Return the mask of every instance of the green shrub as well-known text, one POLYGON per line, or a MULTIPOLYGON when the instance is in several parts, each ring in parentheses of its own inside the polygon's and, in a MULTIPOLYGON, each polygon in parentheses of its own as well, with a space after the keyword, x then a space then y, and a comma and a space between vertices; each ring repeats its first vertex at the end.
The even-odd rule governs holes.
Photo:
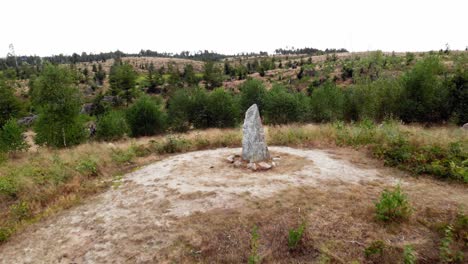
POLYGON ((98 118, 96 125, 96 135, 97 139, 102 140, 111 141, 120 139, 124 137, 129 131, 128 125, 124 113, 119 111, 109 111, 102 116, 98 118))
POLYGON ((0 179, 0 195, 2 195, 10 197, 16 197, 18 190, 17 182, 14 179, 14 178, 7 176, 1 176, 0 179))
POLYGON ((97 176, 98 174, 98 164, 95 158, 91 157, 88 157, 80 161, 76 167, 76 170, 83 174, 87 176, 97 176))
POLYGON ((444 230, 444 236, 442 240, 441 241, 439 249, 440 253, 440 260, 444 263, 460 263, 464 260, 463 252, 455 250, 452 248, 453 240, 453 227, 449 224, 444 230))
POLYGON ((22 106, 20 101, 14 94, 14 90, 10 87, 7 84, 3 79, 0 72, 0 127, 4 126, 7 121, 12 118, 18 117, 22 110, 22 106))
POLYGON ((208 107, 209 101, 209 97, 205 89, 201 88, 196 88, 191 95, 191 100, 189 112, 189 119, 195 128, 206 128, 210 126, 209 117, 208 107))
POLYGON ((404 247, 403 258, 403 263, 406 264, 415 264, 417 260, 417 259, 414 253, 413 247, 409 245, 407 245, 404 247))
POLYGON ((384 221, 396 221, 406 219, 411 215, 412 209, 410 205, 407 197, 401 190, 400 185, 397 185, 393 191, 385 190, 381 193, 380 200, 375 204, 376 210, 376 215, 377 219, 384 221))
POLYGON ((458 213, 453 225, 453 230, 456 236, 457 237, 465 241, 465 243, 468 243, 468 215, 467 215, 462 212, 458 212, 458 213))
POLYGON ((443 83, 443 79, 439 76, 446 71, 444 67, 437 56, 429 56, 417 62, 413 69, 403 76, 403 85, 404 87, 402 105, 402 119, 407 122, 436 122, 446 120, 449 115, 448 103, 449 90, 447 85, 443 83))
POLYGON ((190 146, 190 142, 185 139, 181 137, 169 135, 170 136, 167 136, 163 142, 159 143, 154 143, 157 145, 155 145, 157 152, 161 154, 172 153, 176 153, 183 152, 188 150, 190 146))
POLYGON ((305 224, 301 224, 298 228, 289 230, 288 239, 288 246, 290 250, 292 250, 296 249, 303 236, 303 235, 305 228, 305 224))
POLYGON ((16 120, 10 118, 3 126, 0 130, 0 152, 16 152, 20 151, 25 150, 29 147, 25 140, 23 136, 23 130, 18 124, 16 120))
POLYGON ((251 233, 251 235, 250 245, 251 251, 248 259, 248 263, 251 264, 257 264, 261 262, 261 259, 259 255, 258 256, 259 240, 258 227, 256 226, 255 225, 251 233))
POLYGON ((222 69, 216 65, 213 61, 208 61, 204 63, 204 68, 203 79, 204 79, 206 83, 206 87, 209 89, 213 89, 221 86, 224 78, 222 69))
POLYGON ((313 121, 320 122, 326 122, 339 120, 343 120, 344 95, 343 91, 335 85, 330 83, 328 83, 313 90, 310 99, 310 105, 311 117, 313 121))
POLYGON ((127 149, 114 149, 113 147, 111 157, 113 161, 117 162, 119 164, 130 164, 136 156, 135 150, 133 146, 132 146, 127 149))
POLYGON ((184 132, 190 129, 191 124, 190 123, 191 107, 192 103, 189 92, 184 89, 179 89, 171 96, 167 103, 168 115, 169 124, 172 130, 179 132, 184 132))
POLYGON ((39 117, 34 128, 36 135, 35 140, 38 145, 47 145, 53 147, 65 147, 75 145, 83 142, 86 138, 86 132, 83 120, 80 116, 81 104, 80 94, 75 82, 74 75, 68 68, 50 65, 46 65, 40 76, 33 83, 32 97, 34 105, 38 110, 39 117))
POLYGON ((344 107, 344 118, 347 120, 355 120, 370 119, 376 121, 380 121, 393 116, 398 117, 400 113, 402 94, 403 90, 400 79, 380 78, 372 82, 368 81, 356 84, 346 88, 345 92, 344 107))
POLYGON ((365 248, 364 253, 366 257, 367 258, 368 258, 375 255, 382 256, 383 253, 386 246, 384 242, 380 240, 376 240, 378 241, 373 241, 369 246, 365 248))
POLYGON ((240 87, 241 96, 240 99, 240 103, 242 114, 252 105, 256 103, 258 107, 261 114, 263 114, 264 103, 265 99, 266 91, 265 87, 262 81, 255 79, 247 79, 240 87))
POLYGON ((364 119, 356 124, 348 126, 344 126, 344 123, 339 122, 335 122, 334 125, 336 129, 337 133, 336 141, 338 145, 347 145, 356 147, 370 144, 378 142, 376 137, 377 131, 376 126, 374 122, 368 119, 364 119))
POLYGON ((385 165, 392 166, 400 166, 404 164, 410 160, 413 154, 414 147, 410 145, 409 141, 401 136, 398 136, 390 141, 389 143, 380 146, 375 149, 374 154, 381 157, 384 159, 385 165))
POLYGON ((275 124, 286 124, 286 123, 302 121, 304 120, 307 112, 308 103, 307 98, 304 94, 300 93, 291 93, 286 90, 286 88, 281 85, 274 85, 272 89, 266 93, 264 103, 263 116, 266 123, 275 124))
POLYGON ((137 74, 131 65, 127 63, 123 63, 119 60, 115 60, 114 66, 112 65, 109 76, 110 90, 113 96, 118 96, 124 99, 128 105, 134 97, 136 93, 135 89, 137 74))
POLYGON ((209 123, 210 127, 218 127, 222 128, 227 127, 232 127, 236 125, 238 120, 239 112, 238 104, 232 94, 226 91, 222 88, 218 88, 213 91, 209 94, 207 110, 209 117, 209 123))
POLYGON ((456 59, 455 65, 455 71, 454 75, 450 81, 453 87, 451 90, 449 102, 452 102, 452 116, 455 120, 458 125, 462 125, 468 122, 468 111, 465 110, 468 109, 468 56, 465 54, 456 59))
POLYGON ((10 206, 10 214, 16 221, 20 221, 31 217, 32 214, 29 207, 28 203, 24 201, 21 201, 17 203, 10 206))
POLYGON ((10 236, 11 236, 14 231, 10 228, 6 227, 0 227, 0 243, 7 241, 10 236))
POLYGON ((138 99, 135 103, 128 108, 126 114, 128 123, 133 137, 144 136, 149 136, 157 134, 163 132, 165 128, 166 119, 165 114, 161 111, 161 107, 158 103, 153 100, 148 96, 144 95, 138 99))

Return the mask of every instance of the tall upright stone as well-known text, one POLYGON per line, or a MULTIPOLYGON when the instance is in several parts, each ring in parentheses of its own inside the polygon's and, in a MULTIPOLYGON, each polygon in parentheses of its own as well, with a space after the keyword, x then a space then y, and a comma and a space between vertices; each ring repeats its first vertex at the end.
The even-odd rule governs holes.
POLYGON ((268 149, 265 139, 264 130, 262 125, 258 108, 256 104, 253 104, 246 112, 243 127, 242 154, 242 159, 251 162, 256 162, 268 160, 270 159, 270 155, 268 149))

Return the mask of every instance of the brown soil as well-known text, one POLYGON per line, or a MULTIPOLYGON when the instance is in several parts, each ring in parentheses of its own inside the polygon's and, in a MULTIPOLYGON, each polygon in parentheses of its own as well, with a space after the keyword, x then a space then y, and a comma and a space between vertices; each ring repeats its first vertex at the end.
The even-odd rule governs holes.
POLYGON ((83 205, 70 209, 42 222, 32 225, 0 247, 0 263, 245 263, 250 253, 250 233, 254 225, 258 226, 260 236, 258 252, 264 263, 313 263, 317 262, 348 263, 354 260, 379 263, 400 263, 403 245, 412 244, 422 264, 438 262, 438 245, 440 238, 436 226, 452 220, 461 206, 468 207, 468 193, 464 186, 448 184, 429 179, 414 179, 397 170, 384 168, 377 162, 355 151, 336 149, 327 151, 317 150, 304 150, 285 147, 271 147, 272 154, 281 156, 278 167, 268 171, 258 172, 233 167, 225 159, 228 155, 239 153, 240 149, 222 149, 192 152, 174 156, 148 166, 127 175, 112 189, 87 201, 83 205), (384 188, 394 186, 398 181, 409 197, 415 212, 407 222, 385 225, 374 219, 373 203, 384 188), (301 222, 306 224, 305 236, 296 250, 290 251, 287 246, 287 235, 290 228, 297 227, 301 222), (363 251, 374 240, 383 240, 387 246, 384 255, 377 259, 365 259, 363 251))

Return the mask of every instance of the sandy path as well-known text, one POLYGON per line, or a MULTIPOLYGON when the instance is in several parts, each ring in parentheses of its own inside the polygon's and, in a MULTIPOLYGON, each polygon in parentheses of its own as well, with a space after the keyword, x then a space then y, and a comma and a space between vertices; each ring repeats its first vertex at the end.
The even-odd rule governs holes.
MULTIPOLYGON (((222 149, 193 152, 177 155, 147 166, 124 177, 120 186, 94 197, 85 204, 63 212, 54 217, 32 226, 27 230, 0 247, 0 263, 120 263, 128 262, 137 263, 150 263, 158 250, 172 243, 184 230, 175 230, 173 223, 182 217, 216 208, 231 208, 241 206, 248 199, 267 198, 282 190, 296 186, 322 186, 331 179, 338 183, 342 182, 364 185, 369 182, 376 182, 392 184, 396 182, 397 178, 389 176, 381 170, 357 165, 345 159, 338 158, 332 153, 319 150, 303 150, 284 147, 271 147, 272 154, 282 156, 278 167, 270 171, 253 173, 245 169, 234 168, 224 160, 229 154, 240 153, 240 149, 222 149)), ((468 200, 468 196, 458 198, 468 200)))

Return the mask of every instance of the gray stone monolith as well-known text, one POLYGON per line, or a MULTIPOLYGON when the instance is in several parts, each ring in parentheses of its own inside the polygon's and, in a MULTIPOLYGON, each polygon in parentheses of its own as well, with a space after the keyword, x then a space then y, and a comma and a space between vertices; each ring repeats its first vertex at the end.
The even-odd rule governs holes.
POLYGON ((270 159, 270 155, 268 149, 265 139, 264 131, 260 117, 259 111, 257 105, 253 104, 246 112, 243 127, 242 154, 242 159, 251 162, 256 162, 268 160, 270 159))

